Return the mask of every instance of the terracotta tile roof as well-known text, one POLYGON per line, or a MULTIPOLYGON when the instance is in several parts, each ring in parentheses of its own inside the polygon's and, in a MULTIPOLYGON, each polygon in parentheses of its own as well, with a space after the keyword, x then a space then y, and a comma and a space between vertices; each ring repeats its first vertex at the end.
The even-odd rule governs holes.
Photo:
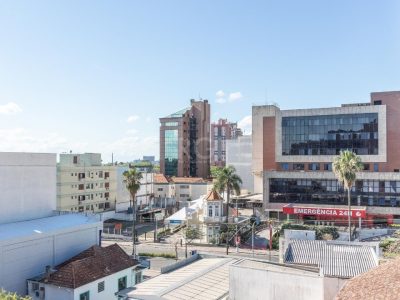
POLYGON ((93 246, 61 264, 55 267, 56 271, 50 274, 48 278, 44 277, 41 282, 58 286, 74 289, 104 277, 134 266, 138 264, 136 261, 131 259, 120 246, 114 244, 107 247, 93 246))
POLYGON ((169 183, 166 177, 164 176, 166 175, 160 174, 154 174, 154 175, 153 179, 155 183, 165 183, 165 184, 169 183))
POLYGON ((392 261, 384 263, 377 267, 363 274, 353 278, 348 281, 336 297, 336 300, 351 300, 349 299, 376 300, 382 299, 389 300, 395 300, 399 299, 400 291, 400 257, 392 261))
POLYGON ((206 183, 207 181, 202 178, 194 177, 171 177, 171 181, 175 183, 206 183))
POLYGON ((213 190, 212 189, 206 197, 206 200, 209 201, 223 200, 223 199, 217 191, 213 190))

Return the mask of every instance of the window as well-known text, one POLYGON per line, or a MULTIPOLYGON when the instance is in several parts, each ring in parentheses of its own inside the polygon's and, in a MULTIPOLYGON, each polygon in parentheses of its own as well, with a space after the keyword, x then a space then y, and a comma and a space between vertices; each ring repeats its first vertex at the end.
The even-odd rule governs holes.
POLYGON ((99 171, 98 174, 99 178, 103 178, 103 171, 99 171))
POLYGON ((142 272, 140 271, 136 272, 135 273, 135 284, 137 284, 141 282, 142 282, 142 272))
POLYGON ((281 166, 282 170, 287 171, 289 170, 289 164, 287 163, 281 163, 281 166))
POLYGON ((189 185, 180 185, 180 188, 183 189, 189 189, 189 185))
POLYGON ((165 122, 165 124, 163 125, 168 126, 178 126, 178 122, 165 122))
POLYGON ((79 178, 80 179, 84 179, 85 177, 85 173, 79 173, 78 179, 79 178))
POLYGON ((89 300, 90 299, 89 296, 89 291, 86 292, 81 294, 80 293, 80 298, 78 299, 83 300, 89 300))
POLYGON ((332 171, 332 163, 325 163, 324 166, 324 170, 327 171, 332 171))
POLYGON ((320 164, 318 163, 310 163, 308 167, 309 167, 309 170, 314 171, 320 170, 320 164))
POLYGON ((174 130, 165 130, 164 135, 165 140, 164 144, 165 152, 164 156, 165 162, 165 175, 177 175, 178 161, 178 144, 179 146, 178 137, 178 130, 176 129, 174 130))
POLYGON ((127 276, 125 276, 123 277, 118 279, 118 291, 120 291, 126 288, 127 286, 127 276))
POLYGON ((374 100, 374 105, 382 105, 382 100, 374 100))
POLYGON ((76 164, 78 163, 78 157, 77 156, 73 156, 73 163, 76 164))
POLYGON ((106 179, 109 178, 109 172, 105 172, 104 175, 105 180, 106 179))
POLYGON ((215 205, 215 216, 218 217, 219 217, 219 205, 215 205))
POLYGON ((159 188, 156 190, 160 191, 163 191, 163 188, 159 188))
POLYGON ((304 170, 304 164, 296 163, 298 164, 293 164, 293 170, 304 170))
POLYGON ((379 172, 379 164, 378 163, 374 163, 374 172, 379 172))
POLYGON ((363 170, 365 171, 369 171, 370 169, 370 164, 366 163, 364 163, 363 166, 363 170))
POLYGON ((212 205, 209 205, 208 208, 208 216, 211 217, 213 216, 213 212, 212 205))
POLYGON ((104 291, 105 287, 105 281, 101 281, 103 282, 99 282, 98 285, 98 291, 99 293, 103 291, 104 291))

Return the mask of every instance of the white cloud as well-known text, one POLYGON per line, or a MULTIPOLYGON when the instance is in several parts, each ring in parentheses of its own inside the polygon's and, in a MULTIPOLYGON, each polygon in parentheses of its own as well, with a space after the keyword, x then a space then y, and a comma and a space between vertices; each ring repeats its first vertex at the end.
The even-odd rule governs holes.
POLYGON ((238 127, 241 128, 244 134, 251 134, 252 130, 252 117, 253 116, 250 115, 246 116, 238 122, 238 127))
POLYGON ((19 105, 13 102, 10 102, 4 105, 0 105, 0 114, 8 114, 8 115, 12 114, 16 114, 22 112, 22 110, 19 105))
POLYGON ((235 93, 230 93, 228 98, 229 102, 233 102, 241 99, 242 97, 243 99, 243 94, 242 96, 241 92, 233 92, 235 93))
POLYGON ((87 151, 87 143, 70 142, 64 137, 57 133, 37 134, 26 129, 22 128, 13 128, 11 129, 0 129, 0 139, 2 142, 0 147, 0 151, 21 152, 39 152, 58 153, 65 152, 72 150, 75 152, 80 152, 87 151))
POLYGON ((145 121, 147 122, 151 122, 152 120, 152 118, 150 117, 146 117, 145 121))
POLYGON ((132 115, 127 118, 127 122, 130 123, 137 121, 140 117, 137 115, 132 115))
POLYGON ((105 157, 111 157, 111 153, 114 153, 115 160, 120 161, 130 161, 141 157, 144 155, 153 155, 159 152, 159 140, 157 136, 151 137, 144 137, 135 136, 126 136, 118 139, 110 143, 103 144, 104 153, 105 157))
POLYGON ((225 97, 225 93, 221 90, 220 90, 216 92, 216 96, 217 100, 219 98, 224 98, 225 97))
POLYGON ((129 135, 135 135, 139 132, 138 131, 137 129, 130 129, 126 131, 126 134, 129 135))
POLYGON ((217 98, 216 101, 217 103, 222 104, 227 102, 228 101, 224 98, 217 98))
POLYGON ((221 90, 219 90, 216 94, 216 103, 222 104, 230 102, 234 102, 239 100, 243 98, 243 96, 241 92, 237 92, 229 93, 229 95, 227 95, 221 90))

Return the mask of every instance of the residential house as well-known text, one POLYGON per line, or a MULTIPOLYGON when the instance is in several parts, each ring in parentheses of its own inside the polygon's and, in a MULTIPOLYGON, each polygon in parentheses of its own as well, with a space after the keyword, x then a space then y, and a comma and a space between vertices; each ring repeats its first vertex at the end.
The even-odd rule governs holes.
POLYGON ((118 299, 116 293, 124 290, 142 281, 142 270, 137 261, 132 259, 120 246, 114 244, 106 247, 93 246, 68 260, 58 265, 53 269, 47 267, 45 273, 28 280, 28 294, 34 300, 103 300, 118 299))

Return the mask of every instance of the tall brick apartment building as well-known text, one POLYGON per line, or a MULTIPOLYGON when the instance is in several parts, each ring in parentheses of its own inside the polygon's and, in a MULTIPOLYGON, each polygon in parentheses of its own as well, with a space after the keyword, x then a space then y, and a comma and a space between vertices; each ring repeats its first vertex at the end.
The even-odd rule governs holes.
POLYGON ((358 154, 364 163, 364 170, 357 175, 357 180, 351 194, 353 209, 352 214, 354 222, 363 222, 363 225, 370 226, 377 224, 389 224, 400 221, 400 91, 371 93, 370 103, 344 104, 340 107, 313 109, 282 110, 272 105, 253 107, 253 170, 256 191, 263 193, 265 210, 273 217, 287 218, 287 215, 317 223, 340 223, 347 218, 347 201, 346 194, 338 183, 332 171, 332 160, 343 150, 348 149, 358 154))
POLYGON ((208 178, 210 171, 210 105, 207 100, 201 101, 196 101, 192 99, 189 107, 160 119, 160 170, 164 175, 182 177, 195 177, 208 178))

